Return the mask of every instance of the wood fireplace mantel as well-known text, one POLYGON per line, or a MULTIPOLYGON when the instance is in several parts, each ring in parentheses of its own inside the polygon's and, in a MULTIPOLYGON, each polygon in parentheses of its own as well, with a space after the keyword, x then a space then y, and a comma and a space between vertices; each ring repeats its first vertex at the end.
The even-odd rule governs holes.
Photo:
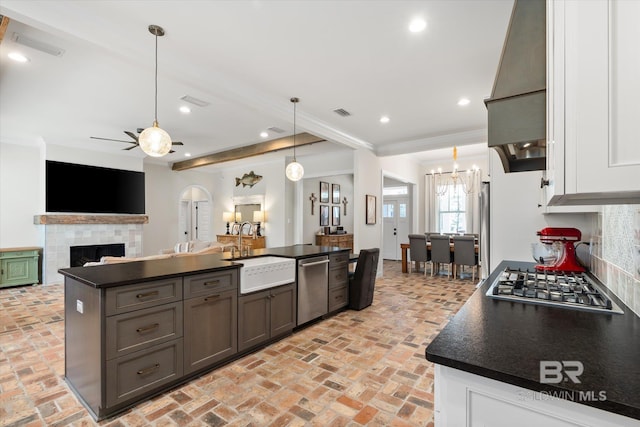
POLYGON ((57 224, 148 224, 149 220, 148 215, 85 215, 63 214, 47 214, 43 215, 34 215, 34 224, 38 225, 57 224))

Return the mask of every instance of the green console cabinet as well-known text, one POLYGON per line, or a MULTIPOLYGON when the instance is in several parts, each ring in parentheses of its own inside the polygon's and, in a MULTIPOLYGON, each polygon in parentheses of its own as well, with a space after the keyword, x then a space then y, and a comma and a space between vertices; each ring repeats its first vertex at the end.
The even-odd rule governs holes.
POLYGON ((0 287, 31 284, 35 284, 39 283, 38 270, 38 265, 40 248, 36 247, 25 247, 23 248, 14 248, 0 249, 0 287))

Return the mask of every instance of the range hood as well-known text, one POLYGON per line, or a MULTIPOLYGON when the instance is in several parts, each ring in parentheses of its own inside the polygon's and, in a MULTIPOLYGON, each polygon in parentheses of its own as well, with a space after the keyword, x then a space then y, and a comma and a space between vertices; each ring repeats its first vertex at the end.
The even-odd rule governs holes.
POLYGON ((506 173, 546 169, 546 0, 515 0, 509 25, 491 97, 484 101, 488 111, 488 146, 497 150, 506 173))

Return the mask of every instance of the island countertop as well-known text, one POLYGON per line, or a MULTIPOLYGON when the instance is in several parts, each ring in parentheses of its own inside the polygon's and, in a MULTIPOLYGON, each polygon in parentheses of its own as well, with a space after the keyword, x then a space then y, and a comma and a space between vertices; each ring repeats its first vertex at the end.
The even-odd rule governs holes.
MULTIPOLYGON (((251 257, 266 256, 275 256, 299 259, 322 255, 328 255, 333 253, 346 252, 348 253, 351 249, 345 248, 321 246, 302 244, 288 246, 271 248, 257 249, 251 251, 251 257)), ((222 259, 231 260, 229 252, 225 252, 222 259)), ((241 263, 241 259, 237 258, 233 260, 241 263)))
POLYGON ((425 350, 425 355, 429 361, 535 391, 552 393, 573 392, 606 392, 606 400, 595 399, 577 402, 635 419, 640 419, 640 318, 607 289, 607 294, 624 310, 624 314, 606 314, 493 299, 485 295, 495 278, 507 266, 524 269, 533 267, 533 263, 503 261, 425 350), (540 384, 540 361, 581 361, 585 370, 580 376, 581 384, 566 380, 559 384, 540 384))
MULTIPOLYGON (((216 254, 180 256, 154 260, 145 260, 92 266, 88 267, 75 267, 60 269, 59 273, 85 284, 97 288, 106 288, 167 278, 204 273, 228 269, 236 269, 241 267, 243 258, 231 258, 230 253, 226 252, 221 254, 216 254)), ((293 245, 284 247, 259 249, 251 251, 251 255, 247 258, 271 255, 296 259, 341 252, 348 252, 349 249, 333 247, 326 247, 310 245, 293 245)))

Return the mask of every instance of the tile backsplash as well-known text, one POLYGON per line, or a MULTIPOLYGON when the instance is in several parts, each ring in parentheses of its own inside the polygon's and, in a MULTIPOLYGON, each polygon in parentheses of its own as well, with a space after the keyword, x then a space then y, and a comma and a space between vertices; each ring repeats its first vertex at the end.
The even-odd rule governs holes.
POLYGON ((595 217, 591 250, 591 271, 631 309, 640 316, 640 205, 608 205, 603 207, 602 212, 595 217))

